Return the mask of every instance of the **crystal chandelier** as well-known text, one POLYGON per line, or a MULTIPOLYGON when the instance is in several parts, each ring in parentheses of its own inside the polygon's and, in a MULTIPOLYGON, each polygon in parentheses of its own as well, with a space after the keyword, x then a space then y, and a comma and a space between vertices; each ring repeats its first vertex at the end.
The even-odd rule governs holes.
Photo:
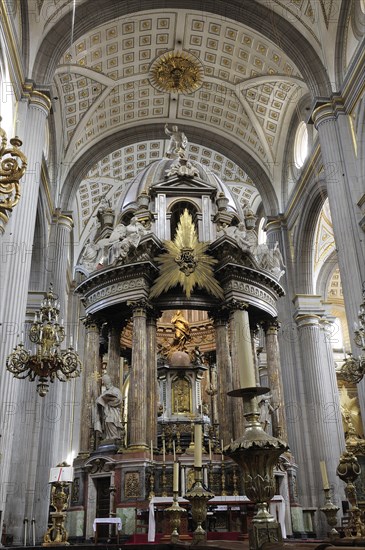
POLYGON ((339 376, 344 380, 348 382, 357 384, 363 379, 365 372, 365 354, 364 356, 365 348, 365 282, 363 282, 362 291, 363 300, 360 306, 358 317, 359 321, 354 323, 354 335, 355 333, 354 341, 357 346, 361 348, 363 353, 356 359, 349 353, 339 371, 339 376))
POLYGON ((45 396, 49 388, 49 382, 53 383, 56 377, 63 382, 79 376, 82 368, 80 358, 70 343, 68 350, 61 351, 60 346, 65 337, 65 330, 63 324, 63 320, 59 323, 60 304, 52 290, 51 284, 50 289, 43 300, 39 311, 37 311, 29 331, 29 340, 35 344, 35 353, 26 350, 22 341, 18 344, 6 360, 6 367, 16 378, 21 379, 29 378, 31 382, 37 380, 37 392, 41 397, 45 396))

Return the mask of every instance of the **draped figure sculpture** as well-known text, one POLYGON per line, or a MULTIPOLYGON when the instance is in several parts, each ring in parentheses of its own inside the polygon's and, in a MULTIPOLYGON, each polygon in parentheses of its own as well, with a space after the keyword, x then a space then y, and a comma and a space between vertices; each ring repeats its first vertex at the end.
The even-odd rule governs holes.
POLYGON ((102 382, 105 387, 104 391, 101 394, 96 400, 96 412, 94 426, 95 431, 100 433, 105 440, 110 440, 121 439, 123 426, 121 416, 121 408, 123 401, 123 397, 121 392, 118 387, 113 386, 110 376, 106 374, 102 376, 102 382))

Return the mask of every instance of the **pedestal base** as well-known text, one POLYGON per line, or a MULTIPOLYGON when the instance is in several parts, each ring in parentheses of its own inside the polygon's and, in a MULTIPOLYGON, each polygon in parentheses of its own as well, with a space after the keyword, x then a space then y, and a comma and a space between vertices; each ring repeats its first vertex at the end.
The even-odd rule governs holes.
POLYGON ((282 536, 281 528, 280 524, 276 522, 268 522, 252 523, 252 524, 249 530, 249 546, 250 550, 257 550, 261 549, 264 543, 269 542, 277 542, 281 543, 283 541, 282 536))

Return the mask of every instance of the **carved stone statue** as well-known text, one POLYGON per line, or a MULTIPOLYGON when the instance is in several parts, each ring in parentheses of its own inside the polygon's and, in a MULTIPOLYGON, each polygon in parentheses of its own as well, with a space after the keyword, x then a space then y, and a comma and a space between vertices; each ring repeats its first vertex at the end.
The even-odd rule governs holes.
POLYGON ((259 420, 264 430, 267 431, 268 427, 271 423, 271 416, 275 409, 271 404, 270 401, 271 395, 269 396, 265 395, 267 396, 263 396, 259 402, 260 414, 259 420))
POLYGON ((85 268, 88 273, 90 273, 95 270, 98 261, 99 251, 99 245, 89 238, 88 237, 81 259, 80 264, 85 268))
POLYGON ((185 152, 187 145, 188 141, 184 133, 179 131, 177 125, 172 125, 172 131, 170 131, 167 124, 165 124, 165 131, 166 135, 170 137, 170 141, 168 145, 168 148, 165 155, 169 158, 176 156, 181 156, 179 155, 185 156, 185 152))
POLYGON ((108 440, 121 439, 123 426, 121 418, 121 406, 123 402, 123 397, 121 391, 112 384, 110 376, 106 374, 102 376, 102 382, 106 388, 96 400, 96 408, 97 406, 94 425, 94 430, 102 434, 103 439, 108 440))
POLYGON ((279 281, 282 276, 286 271, 281 268, 285 267, 281 253, 279 247, 278 242, 276 242, 274 248, 270 249, 266 243, 264 244, 258 245, 254 251, 254 254, 257 260, 260 267, 272 273, 275 278, 279 281))
POLYGON ((142 235, 146 234, 147 232, 143 225, 133 216, 128 226, 121 223, 116 226, 110 236, 109 241, 109 263, 111 264, 117 261, 123 261, 126 259, 131 248, 137 248, 139 244, 142 235))
POLYGON ((250 244, 248 240, 247 239, 247 234, 245 224, 244 222, 240 222, 235 228, 233 233, 232 235, 235 240, 240 248, 245 251, 245 250, 249 250, 250 246, 250 244))

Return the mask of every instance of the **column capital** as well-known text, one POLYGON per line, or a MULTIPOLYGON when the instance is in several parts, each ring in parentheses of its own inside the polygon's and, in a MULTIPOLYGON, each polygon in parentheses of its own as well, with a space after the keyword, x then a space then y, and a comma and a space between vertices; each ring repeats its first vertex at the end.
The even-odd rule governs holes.
POLYGON ((49 97, 44 93, 40 91, 35 89, 35 84, 31 81, 27 81, 23 83, 22 98, 28 101, 29 105, 36 107, 43 111, 47 118, 51 108, 51 101, 49 97))
POLYGON ((53 214, 53 223, 54 223, 60 226, 63 226, 70 231, 71 231, 74 226, 74 224, 71 211, 62 211, 61 209, 57 208, 56 208, 53 214))
POLYGON ((275 334, 276 336, 281 325, 277 318, 273 318, 271 319, 267 319, 263 321, 260 322, 260 324, 264 330, 266 335, 275 334))
POLYGON ((310 122, 314 123, 316 130, 322 124, 337 119, 338 115, 342 114, 346 114, 346 110, 342 96, 338 94, 335 94, 329 98, 317 98, 312 108, 312 112, 309 121, 310 122))
POLYGON ((247 311, 249 305, 248 303, 243 301, 244 300, 238 300, 234 298, 227 302, 226 306, 230 312, 233 312, 238 310, 241 311, 247 311))
POLYGON ((150 302, 146 299, 143 298, 135 301, 129 301, 127 302, 127 306, 131 308, 133 315, 142 315, 146 316, 147 315, 147 311, 151 308, 151 306, 150 302))
POLYGON ((300 328, 307 326, 314 326, 319 327, 320 325, 321 317, 313 313, 307 313, 305 314, 300 314, 295 317, 295 321, 299 329, 300 328))
POLYGON ((83 319, 83 323, 87 331, 88 330, 95 330, 99 331, 101 327, 103 321, 90 314, 83 319))
POLYGON ((221 307, 223 308, 219 308, 212 310, 208 311, 210 319, 213 319, 214 325, 217 326, 227 325, 229 318, 230 310, 226 307, 221 307))

